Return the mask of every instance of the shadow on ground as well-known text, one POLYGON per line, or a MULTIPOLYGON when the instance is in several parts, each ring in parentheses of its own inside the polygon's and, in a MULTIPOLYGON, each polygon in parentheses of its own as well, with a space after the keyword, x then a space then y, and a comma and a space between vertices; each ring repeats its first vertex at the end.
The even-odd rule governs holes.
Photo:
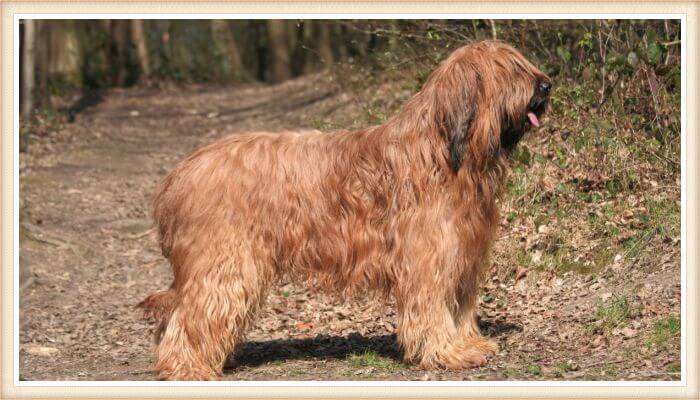
POLYGON ((100 89, 85 88, 82 92, 80 98, 75 102, 61 111, 68 113, 69 122, 74 122, 76 114, 80 113, 88 108, 93 107, 97 105, 104 100, 105 91, 100 89))
MULTIPOLYGON (((239 367, 254 367, 273 362, 304 359, 344 359, 353 354, 361 354, 365 352, 372 352, 380 356, 398 361, 402 361, 402 353, 397 342, 395 334, 371 336, 366 337, 358 333, 352 333, 345 336, 318 335, 314 338, 294 339, 279 339, 267 341, 252 341, 244 343, 229 359, 225 369, 230 370, 239 367)), ((483 334, 489 337, 496 337, 514 331, 522 331, 522 327, 516 324, 492 321, 480 321, 479 325, 483 334)))

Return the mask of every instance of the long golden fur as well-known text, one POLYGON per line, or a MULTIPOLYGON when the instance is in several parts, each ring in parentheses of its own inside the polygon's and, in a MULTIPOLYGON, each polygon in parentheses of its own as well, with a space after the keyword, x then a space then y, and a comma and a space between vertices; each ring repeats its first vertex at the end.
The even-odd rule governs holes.
POLYGON ((407 360, 426 368, 460 368, 481 365, 497 346, 480 335, 476 315, 480 276, 487 265, 488 254, 499 219, 495 201, 506 170, 507 155, 529 126, 528 113, 540 115, 547 96, 538 88, 549 79, 509 45, 491 40, 462 47, 444 60, 402 110, 384 124, 358 131, 258 133, 231 135, 200 149, 178 164, 159 186, 154 202, 154 217, 158 227, 163 253, 172 265, 175 280, 169 290, 152 295, 139 304, 159 320, 155 370, 160 378, 200 380, 218 377, 228 354, 239 345, 266 297, 269 287, 283 275, 306 278, 331 290, 346 294, 374 289, 395 299, 398 309, 397 337, 407 360))

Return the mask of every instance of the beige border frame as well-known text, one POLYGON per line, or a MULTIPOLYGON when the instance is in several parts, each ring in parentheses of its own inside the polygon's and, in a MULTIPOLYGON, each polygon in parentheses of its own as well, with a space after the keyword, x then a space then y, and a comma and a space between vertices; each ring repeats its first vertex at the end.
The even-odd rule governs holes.
POLYGON ((0 301, 2 336, 1 347, 2 361, 0 398, 44 398, 126 396, 157 398, 223 396, 256 398, 265 397, 459 397, 468 396, 493 398, 516 397, 562 397, 699 398, 697 369, 698 365, 697 329, 698 301, 696 264, 700 258, 694 239, 698 237, 697 218, 698 127, 697 100, 700 87, 698 83, 698 22, 700 15, 700 4, 696 1, 670 1, 662 3, 645 0, 580 3, 568 1, 515 2, 498 0, 487 3, 439 1, 333 2, 276 1, 227 3, 110 1, 99 2, 77 1, 0 1, 1 51, 2 74, 0 79, 2 138, 2 173, 1 177, 2 197, 2 269, 0 277, 1 296, 0 301), (685 386, 594 386, 581 386, 574 382, 566 386, 473 386, 469 387, 425 386, 356 386, 350 387, 312 386, 236 386, 232 381, 232 387, 199 385, 195 386, 132 386, 110 387, 106 393, 105 386, 78 387, 62 384, 40 387, 16 386, 14 381, 13 282, 14 239, 13 224, 15 216, 13 209, 14 174, 13 69, 14 40, 13 35, 14 15, 25 13, 120 13, 143 14, 164 13, 171 14, 212 13, 273 14, 326 13, 331 14, 354 13, 392 14, 398 10, 403 14, 462 13, 466 14, 506 12, 510 14, 581 13, 598 14, 602 13, 685 14, 686 37, 683 46, 686 62, 685 77, 685 118, 682 166, 682 228, 685 234, 682 245, 682 257, 685 264, 685 312, 683 326, 685 337, 685 386))

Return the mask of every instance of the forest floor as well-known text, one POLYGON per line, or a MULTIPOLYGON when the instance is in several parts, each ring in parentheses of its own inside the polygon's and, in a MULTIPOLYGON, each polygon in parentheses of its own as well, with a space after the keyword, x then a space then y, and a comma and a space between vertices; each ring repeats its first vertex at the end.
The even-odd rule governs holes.
MULTIPOLYGON (((680 380, 680 184, 673 173, 667 183, 640 175, 638 189, 613 192, 600 177, 575 175, 587 171, 585 164, 577 166, 576 149, 566 154, 568 165, 560 166, 551 146, 563 146, 561 131, 577 132, 582 126, 564 128, 548 117, 544 128, 530 134, 524 144, 531 153, 520 153, 502 201, 503 217, 491 272, 484 283, 480 307, 482 332, 499 343, 500 350, 484 367, 460 371, 425 371, 402 363, 394 334, 396 320, 392 305, 369 299, 348 300, 285 283, 273 289, 264 312, 224 372, 222 380, 680 380)), ((151 380, 153 322, 144 319, 134 306, 150 293, 167 288, 173 277, 156 241, 150 217, 151 197, 156 183, 179 160, 199 146, 228 134, 247 131, 360 126, 364 104, 355 96, 328 91, 322 77, 307 77, 276 85, 208 86, 115 89, 103 93, 97 101, 76 113, 74 121, 30 138, 27 149, 20 156, 20 263, 21 267, 20 316, 20 380, 151 380)))

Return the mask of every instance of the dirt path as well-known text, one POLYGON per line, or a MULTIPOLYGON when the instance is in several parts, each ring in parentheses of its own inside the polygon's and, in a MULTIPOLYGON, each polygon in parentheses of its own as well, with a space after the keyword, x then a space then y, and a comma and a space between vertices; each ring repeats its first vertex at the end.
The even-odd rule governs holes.
MULTIPOLYGON (((149 217, 150 197, 155 184, 177 161, 198 146, 226 134, 251 130, 274 130, 314 127, 325 119, 347 124, 346 98, 324 91, 318 80, 306 78, 276 86, 218 87, 195 86, 162 90, 134 89, 109 91, 98 104, 79 113, 75 122, 64 127, 56 140, 37 143, 21 156, 20 262, 22 266, 20 333, 20 377, 24 380, 150 380, 152 322, 142 319, 133 306, 149 293, 168 287, 172 275, 156 244, 149 217)), ((501 344, 501 352, 482 368, 459 372, 417 370, 401 363, 394 336, 395 318, 391 308, 371 300, 345 301, 289 285, 274 289, 264 314, 222 378, 232 380, 476 379, 627 379, 660 380, 678 379, 679 343, 674 339, 662 344, 656 340, 660 316, 680 311, 680 268, 677 254, 670 254, 666 263, 651 270, 617 272, 613 269, 595 275, 532 273, 522 279, 500 282, 495 274, 486 284, 482 307, 482 329, 501 344), (623 325, 607 330, 596 316, 599 301, 629 295, 636 310, 623 325)), ((507 244, 509 233, 504 231, 493 261, 507 244)))

